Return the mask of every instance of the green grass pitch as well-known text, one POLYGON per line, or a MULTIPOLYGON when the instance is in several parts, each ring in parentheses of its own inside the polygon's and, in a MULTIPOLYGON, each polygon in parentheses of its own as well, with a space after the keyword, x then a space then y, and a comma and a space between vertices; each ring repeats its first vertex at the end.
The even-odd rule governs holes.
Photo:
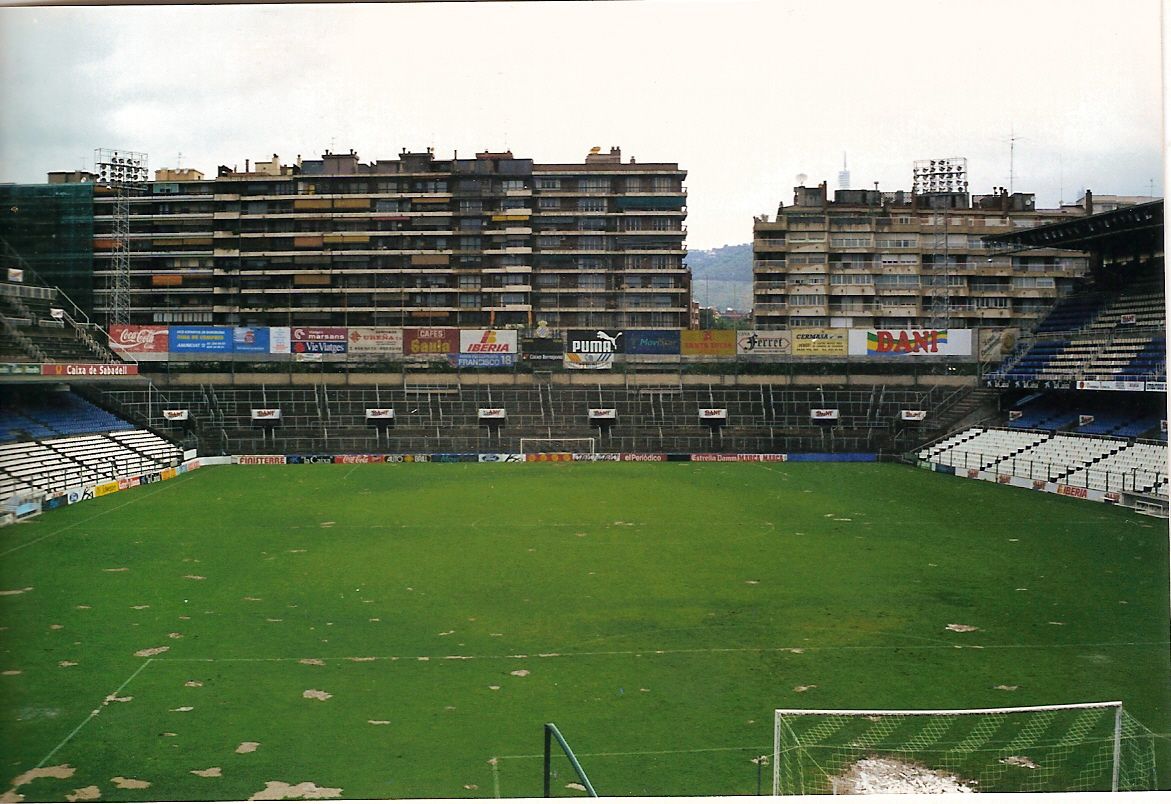
MULTIPOLYGON (((888 464, 676 464, 217 466, 57 511, 0 532, 0 784, 31 802, 99 793, 103 801, 249 799, 274 781, 338 789, 344 798, 540 796, 542 723, 556 721, 602 795, 715 795, 756 793, 758 755, 771 753, 773 708, 975 708, 1122 699, 1131 713, 1158 734, 1170 733, 1167 523, 1127 511, 888 464), (65 766, 72 774, 11 783, 33 768, 65 766), (980 629, 956 634, 948 624, 980 629)), ((561 763, 554 792, 574 796, 567 764, 561 763)))

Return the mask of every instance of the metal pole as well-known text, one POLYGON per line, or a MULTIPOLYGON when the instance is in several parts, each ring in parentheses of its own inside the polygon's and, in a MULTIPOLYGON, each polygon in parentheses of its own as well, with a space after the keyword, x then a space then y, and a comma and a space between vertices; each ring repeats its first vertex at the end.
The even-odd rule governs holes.
POLYGON ((1112 781, 1111 792, 1118 792, 1119 786, 1121 750, 1122 708, 1121 704, 1116 708, 1115 719, 1115 724, 1113 758, 1112 781))
POLYGON ((550 724, 545 724, 544 729, 544 762, 543 785, 543 797, 550 798, 550 779, 551 757, 551 735, 550 724))

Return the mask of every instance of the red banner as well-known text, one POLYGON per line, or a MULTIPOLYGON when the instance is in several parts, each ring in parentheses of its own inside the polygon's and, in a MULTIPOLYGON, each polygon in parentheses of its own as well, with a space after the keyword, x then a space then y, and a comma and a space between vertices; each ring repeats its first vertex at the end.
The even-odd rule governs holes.
POLYGON ((109 347, 119 352, 136 356, 146 354, 160 354, 165 355, 168 351, 168 326, 112 324, 109 329, 109 347))
POLYGON ((403 354, 408 355, 421 355, 444 356, 450 354, 457 354, 460 349, 460 330, 455 328, 404 328, 403 333, 403 354))
POLYGON ((125 364, 59 363, 46 363, 41 366, 41 376, 112 377, 134 375, 138 375, 138 366, 125 364))

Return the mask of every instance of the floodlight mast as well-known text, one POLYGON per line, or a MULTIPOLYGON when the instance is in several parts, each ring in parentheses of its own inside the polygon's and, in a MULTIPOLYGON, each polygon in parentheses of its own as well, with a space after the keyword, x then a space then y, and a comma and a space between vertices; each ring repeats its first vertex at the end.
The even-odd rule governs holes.
POLYGON ((112 247, 110 255, 110 277, 108 281, 109 296, 107 302, 107 330, 111 324, 128 324, 130 304, 130 255, 129 236, 130 196, 140 193, 148 179, 148 154, 117 149, 98 148, 94 153, 96 184, 107 188, 113 193, 114 207, 112 215, 112 247))

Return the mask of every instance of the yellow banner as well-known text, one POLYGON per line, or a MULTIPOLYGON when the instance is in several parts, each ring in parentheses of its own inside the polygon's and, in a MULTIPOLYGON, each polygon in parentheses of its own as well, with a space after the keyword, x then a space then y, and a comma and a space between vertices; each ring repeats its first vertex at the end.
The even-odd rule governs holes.
POLYGON ((95 497, 99 497, 120 491, 119 483, 117 481, 113 481, 103 484, 97 485, 94 490, 95 497))
POLYGON ((734 356, 736 352, 736 330, 682 330, 681 335, 681 354, 686 355, 719 356, 734 356))
POLYGON ((807 328, 793 328, 791 332, 791 347, 793 356, 847 356, 848 350, 847 329, 807 328))

